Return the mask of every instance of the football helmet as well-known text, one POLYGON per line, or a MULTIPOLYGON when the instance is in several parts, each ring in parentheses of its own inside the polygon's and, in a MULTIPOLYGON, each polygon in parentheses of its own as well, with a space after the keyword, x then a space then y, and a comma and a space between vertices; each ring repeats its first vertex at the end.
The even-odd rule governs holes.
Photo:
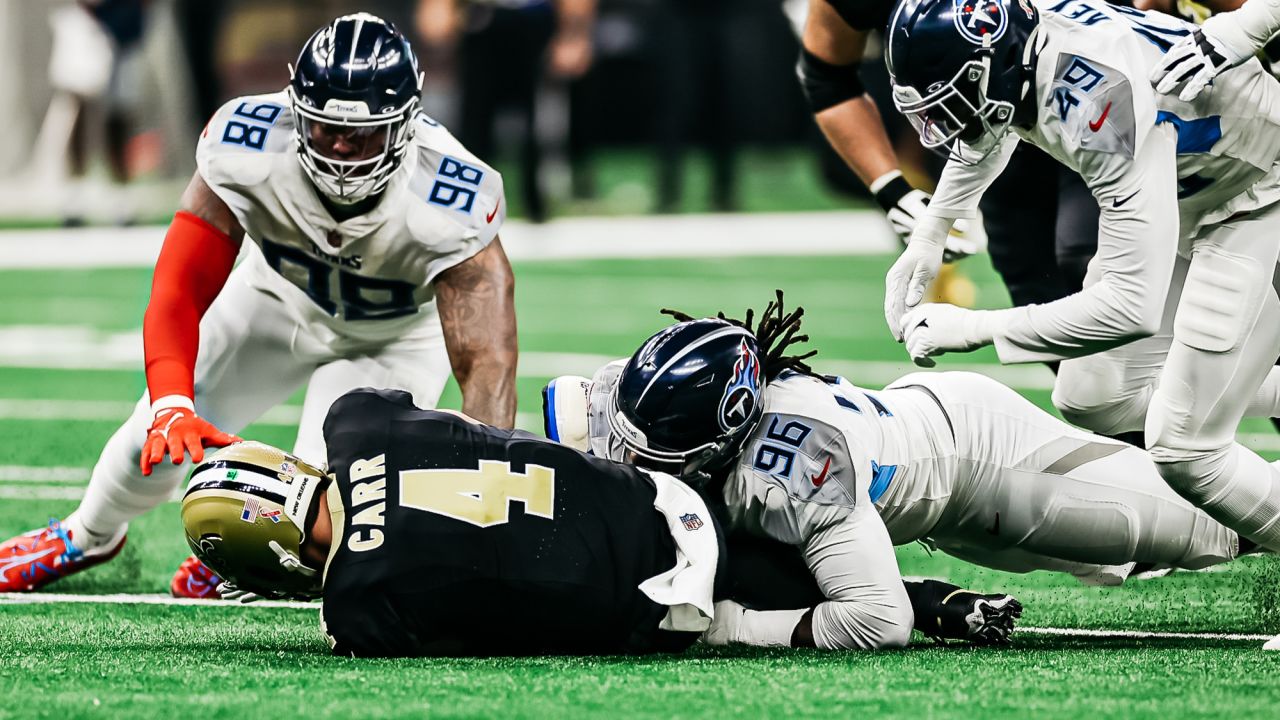
POLYGON ((689 480, 703 479, 719 470, 734 458, 759 422, 762 414, 762 394, 766 385, 757 339, 746 328, 721 320, 708 318, 677 323, 650 337, 625 364, 613 390, 608 417, 612 444, 608 451, 611 458, 651 466, 689 480))
POLYGON ((222 579, 245 591, 272 598, 312 598, 320 595, 321 579, 319 571, 303 564, 299 556, 318 492, 329 483, 326 473, 281 450, 258 442, 239 442, 216 451, 194 469, 181 504, 181 516, 188 544, 196 556, 222 579))
POLYGON ((366 12, 340 17, 314 33, 301 50, 295 65, 290 66, 289 94, 294 115, 297 150, 304 171, 322 194, 338 204, 356 203, 382 191, 401 164, 413 132, 413 119, 419 109, 422 75, 408 40, 391 24, 366 12), (320 144, 338 134, 354 150, 352 159, 334 157, 320 144))
POLYGON ((888 25, 886 59, 892 82, 895 107, 911 121, 925 147, 969 165, 980 161, 996 149, 1017 119, 1021 120, 1034 79, 1033 35, 1040 18, 1029 0, 904 0, 896 9, 888 25))

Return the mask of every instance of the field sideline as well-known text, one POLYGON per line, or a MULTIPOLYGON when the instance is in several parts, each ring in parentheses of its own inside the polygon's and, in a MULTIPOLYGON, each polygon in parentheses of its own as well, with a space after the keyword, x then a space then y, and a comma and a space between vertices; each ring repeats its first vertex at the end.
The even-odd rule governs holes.
MULTIPOLYGON (((1111 589, 1082 587, 1073 580, 1044 573, 1013 575, 977 568, 915 546, 898 550, 904 574, 939 577, 980 589, 1006 589, 1024 600, 1027 628, 1009 649, 935 648, 923 640, 900 652, 842 653, 696 650, 677 658, 573 658, 359 661, 330 657, 311 613, 290 607, 219 607, 163 604, 154 599, 185 552, 172 503, 135 521, 125 553, 110 564, 48 588, 57 597, 0 601, 0 718, 119 715, 228 717, 305 708, 308 716, 588 717, 833 716, 859 713, 907 717, 1218 717, 1262 715, 1280 699, 1280 653, 1263 653, 1259 639, 1280 631, 1280 565, 1273 558, 1250 558, 1213 573, 1182 573, 1111 589)), ((697 239, 707 252, 680 258, 646 257, 663 247, 664 227, 636 219, 576 220, 575 240, 535 261, 538 240, 523 240, 518 223, 504 233, 515 258, 523 362, 518 384, 522 424, 537 427, 538 389, 552 373, 589 371, 598 360, 628 354, 642 338, 663 324, 659 306, 704 313, 764 305, 776 287, 807 308, 806 325, 825 369, 873 386, 913 369, 885 331, 880 309, 882 278, 893 245, 852 232, 847 246, 832 248, 860 214, 835 213, 792 220, 782 256, 750 237, 769 235, 777 253, 779 230, 754 216, 701 219, 697 239), (656 236, 641 253, 631 242, 656 236)), ((163 231, 148 227, 121 233, 0 234, 0 536, 9 537, 73 509, 99 450, 143 388, 138 332, 149 283, 147 248, 163 231), (77 267, 37 260, 71 253, 77 267)), ((999 368, 989 352, 939 366, 989 371, 1045 406, 1051 379, 1042 368, 999 368)), ((298 397, 243 432, 244 436, 290 446, 298 410, 298 397)), ((963 263, 978 285, 980 304, 997 308, 1007 301, 983 257, 963 263)), ((1243 437, 1273 460, 1280 443, 1265 422, 1246 425, 1243 437)), ((450 386, 442 402, 456 407, 457 391, 450 386)))

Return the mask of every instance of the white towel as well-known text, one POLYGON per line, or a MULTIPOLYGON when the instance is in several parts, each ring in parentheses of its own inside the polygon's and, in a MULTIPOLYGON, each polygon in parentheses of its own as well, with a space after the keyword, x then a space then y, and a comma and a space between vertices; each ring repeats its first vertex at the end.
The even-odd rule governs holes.
POLYGON ((709 627, 714 616, 713 589, 719 551, 715 528, 706 505, 695 491, 674 477, 663 473, 649 472, 657 488, 654 506, 667 520, 670 532, 676 543, 676 563, 672 569, 644 581, 637 587, 653 601, 670 608, 659 627, 663 630, 701 632, 709 627))

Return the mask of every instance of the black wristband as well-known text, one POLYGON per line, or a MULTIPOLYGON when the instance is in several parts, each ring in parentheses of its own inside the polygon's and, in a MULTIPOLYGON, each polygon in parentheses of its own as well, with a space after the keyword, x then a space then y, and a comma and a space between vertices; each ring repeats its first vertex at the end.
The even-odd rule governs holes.
POLYGON ((903 176, 898 175, 883 186, 874 194, 875 199, 886 212, 898 206, 899 202, 914 189, 903 176))

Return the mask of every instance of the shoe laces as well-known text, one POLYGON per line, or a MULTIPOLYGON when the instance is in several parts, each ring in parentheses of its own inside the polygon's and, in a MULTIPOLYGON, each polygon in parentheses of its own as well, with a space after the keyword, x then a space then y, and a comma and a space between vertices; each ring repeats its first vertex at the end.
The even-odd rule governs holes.
POLYGON ((74 562, 79 560, 84 556, 84 552, 75 546, 71 538, 69 531, 61 521, 56 518, 50 518, 49 524, 47 532, 51 533, 64 542, 64 551, 60 557, 60 562, 74 562))

